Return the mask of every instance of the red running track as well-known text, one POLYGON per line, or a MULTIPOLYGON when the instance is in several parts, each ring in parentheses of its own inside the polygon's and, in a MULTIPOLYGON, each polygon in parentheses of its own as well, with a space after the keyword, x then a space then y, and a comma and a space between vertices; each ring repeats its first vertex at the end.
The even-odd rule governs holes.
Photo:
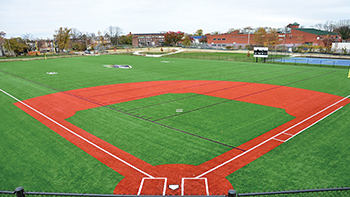
POLYGON ((270 151, 306 129, 349 103, 350 99, 320 92, 283 86, 240 82, 192 80, 184 81, 155 81, 120 84, 101 86, 56 93, 38 97, 14 103, 20 108, 72 143, 125 177, 116 187, 114 191, 115 194, 170 195, 210 195, 225 194, 233 187, 225 177, 270 151), (160 95, 168 93, 194 93, 234 100, 285 109, 288 113, 296 118, 239 146, 244 152, 238 149, 233 149, 198 166, 182 164, 171 164, 154 166, 102 140, 65 120, 73 115, 78 111, 83 110, 160 95))

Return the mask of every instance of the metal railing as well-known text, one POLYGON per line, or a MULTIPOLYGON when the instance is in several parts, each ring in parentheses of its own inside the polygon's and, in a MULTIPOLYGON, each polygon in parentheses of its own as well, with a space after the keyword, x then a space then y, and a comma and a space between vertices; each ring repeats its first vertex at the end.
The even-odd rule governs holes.
MULTIPOLYGON (((250 193, 238 193, 234 190, 229 190, 227 195, 210 195, 210 197, 228 197, 251 196, 264 196, 287 197, 294 197, 298 196, 305 197, 345 197, 350 196, 350 187, 343 187, 341 188, 334 188, 312 189, 299 190, 283 191, 264 192, 250 193)), ((31 195, 38 196, 70 196, 99 197, 165 197, 160 195, 159 196, 155 195, 126 195, 104 194, 94 194, 72 193, 64 193, 42 192, 26 192, 23 187, 18 187, 13 191, 0 191, 0 196, 16 195, 12 197, 23 197, 31 195)), ((208 197, 206 196, 194 196, 197 197, 208 197)), ((191 197, 190 195, 185 197, 191 197)))

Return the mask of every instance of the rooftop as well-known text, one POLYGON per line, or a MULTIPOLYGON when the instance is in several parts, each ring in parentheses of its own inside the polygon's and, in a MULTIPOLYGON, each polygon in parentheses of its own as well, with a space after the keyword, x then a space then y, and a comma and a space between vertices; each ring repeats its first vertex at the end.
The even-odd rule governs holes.
POLYGON ((334 35, 338 35, 340 34, 336 33, 325 31, 312 28, 292 28, 299 31, 303 31, 304 32, 313 34, 318 35, 329 35, 327 34, 334 35))

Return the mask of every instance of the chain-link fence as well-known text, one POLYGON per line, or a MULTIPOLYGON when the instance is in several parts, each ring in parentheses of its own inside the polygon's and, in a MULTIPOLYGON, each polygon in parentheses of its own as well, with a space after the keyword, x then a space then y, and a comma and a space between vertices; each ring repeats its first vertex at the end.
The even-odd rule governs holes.
POLYGON ((255 58, 253 54, 247 52, 243 53, 242 52, 238 53, 223 53, 225 52, 219 53, 220 52, 214 53, 183 53, 178 53, 173 55, 167 56, 172 58, 195 59, 211 60, 228 61, 251 62, 260 62, 276 64, 285 64, 305 66, 335 67, 340 68, 350 68, 350 56, 338 56, 323 54, 293 54, 277 52, 269 52, 268 58, 255 58))
POLYGON ((228 193, 228 197, 245 196, 261 196, 282 197, 346 197, 350 196, 350 187, 347 187, 343 188, 336 188, 316 189, 301 190, 285 191, 266 192, 252 193, 238 193, 234 190, 230 190, 228 193))
MULTIPOLYGON (((335 188, 313 189, 302 190, 282 191, 267 192, 251 193, 239 193, 234 190, 229 190, 227 195, 215 195, 217 196, 212 195, 209 197, 228 197, 251 196, 261 196, 284 197, 350 197, 350 187, 343 187, 341 188, 335 188)), ((19 187, 12 191, 0 191, 0 197, 23 197, 28 196, 32 197, 53 196, 67 196, 74 197, 78 196, 89 197, 161 197, 163 196, 150 195, 144 196, 146 195, 125 195, 103 194, 90 194, 68 193, 60 193, 38 192, 28 192, 24 191, 23 187, 19 187)), ((203 196, 194 196, 197 197, 205 197, 203 196)), ((191 197, 190 195, 186 197, 191 197)))

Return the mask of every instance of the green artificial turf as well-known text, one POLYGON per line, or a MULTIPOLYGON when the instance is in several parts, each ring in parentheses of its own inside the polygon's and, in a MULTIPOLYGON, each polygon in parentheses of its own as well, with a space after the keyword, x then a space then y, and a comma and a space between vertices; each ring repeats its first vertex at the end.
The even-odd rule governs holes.
POLYGON ((348 187, 350 180, 350 174, 349 167, 350 159, 349 155, 350 149, 349 143, 350 139, 350 131, 348 125, 350 114, 350 105, 347 105, 337 112, 328 117, 287 142, 269 152, 258 159, 228 176, 227 179, 230 180, 237 192, 241 193, 263 191, 276 191, 302 189, 323 188, 348 187))
POLYGON ((17 187, 22 186, 27 191, 68 192, 85 193, 112 193, 116 185, 123 177, 69 142, 14 105, 15 100, 0 92, 0 115, 1 119, 0 138, 0 190, 8 190, 12 191, 17 187))
MULTIPOLYGON (((115 55, 103 56, 81 57, 11 62, 0 62, 0 88, 22 100, 57 92, 101 85, 135 82, 166 80, 210 80, 237 81, 281 85, 306 89, 344 96, 350 95, 350 79, 348 79, 348 68, 313 67, 249 62, 237 62, 212 60, 171 58, 172 57, 155 58, 115 55), (131 64, 133 69, 104 68, 104 64, 131 64), (48 75, 47 72, 57 72, 57 75, 48 75)), ((115 186, 122 177, 70 143, 15 106, 13 99, 0 92, 0 156, 0 190, 12 190, 19 186, 24 186, 27 191, 45 191, 91 193, 112 193, 115 186)), ((348 105, 291 140, 227 177, 236 189, 241 192, 327 187, 349 186, 349 142, 350 110, 348 105)), ((161 164, 165 161, 172 163, 191 163, 189 158, 193 158, 193 164, 200 164, 230 149, 230 148, 167 129, 155 124, 106 108, 100 108, 78 118, 101 116, 100 125, 111 133, 102 133, 106 140, 117 146, 129 146, 129 139, 133 139, 132 143, 135 147, 131 151, 133 155, 139 146, 147 150, 157 150, 157 158, 151 151, 141 157, 150 158, 150 163, 161 164), (111 119, 123 123, 117 129, 110 124, 112 113, 118 114, 111 119), (167 149, 169 141, 174 141, 175 147, 167 149), (116 143, 119 139, 117 133, 125 141, 116 143), (122 132, 136 130, 136 133, 122 132)), ((229 134, 226 129, 231 124, 226 122, 215 127, 201 125, 202 119, 208 120, 209 126, 220 117, 209 119, 211 110, 217 111, 221 110, 225 116, 231 115, 232 104, 210 109, 198 113, 190 113, 158 121, 162 123, 200 134, 203 127, 211 129, 204 136, 211 137, 212 131, 216 132, 223 131, 223 135, 229 134), (185 125, 189 118, 195 124, 185 125)), ((134 115, 142 113, 146 118, 158 118, 155 113, 159 111, 172 115, 179 106, 185 111, 184 103, 178 102, 176 106, 166 105, 148 109, 135 109, 136 106, 151 105, 163 101, 164 97, 153 97, 149 100, 144 99, 111 106, 124 111, 134 115)), ((248 140, 259 132, 252 133, 239 139, 222 138, 217 134, 213 139, 236 145, 248 140)), ((211 104, 211 99, 193 100, 192 105, 211 104)), ((91 130, 96 126, 93 121, 80 126, 84 129, 91 130)), ((242 123, 240 129, 252 128, 255 126, 242 123)), ((272 126, 278 125, 284 117, 276 117, 276 122, 272 126)), ((187 94, 183 94, 167 99, 178 99, 187 94)), ((267 131, 270 127, 260 123, 267 131)), ((226 60, 224 55, 218 59, 226 60)))
POLYGON ((157 123, 174 128, 228 145, 236 147, 280 125, 293 119, 291 115, 286 114, 284 110, 270 107, 202 95, 190 94, 167 94, 139 100, 116 104, 108 106, 122 111, 114 111, 105 107, 101 107, 77 112, 74 116, 69 118, 68 121, 114 145, 153 165, 176 163, 198 165, 207 161, 229 150, 226 146, 184 133, 156 124, 157 123), (137 117, 131 117, 121 112, 123 112, 131 114, 137 117), (182 109, 184 112, 176 112, 177 109, 182 109), (188 113, 191 109, 196 111, 188 113), (160 152, 163 157, 158 157, 160 152))

